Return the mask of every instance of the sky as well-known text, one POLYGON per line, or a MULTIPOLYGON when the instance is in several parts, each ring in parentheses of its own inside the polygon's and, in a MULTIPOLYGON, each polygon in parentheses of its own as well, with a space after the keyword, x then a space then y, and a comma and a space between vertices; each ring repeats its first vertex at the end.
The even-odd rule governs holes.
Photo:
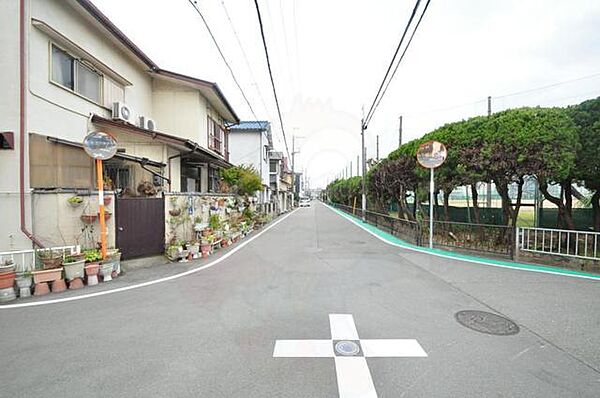
MULTIPOLYGON (((376 158, 376 142, 379 135, 379 157, 384 157, 398 147, 398 118, 403 115, 403 142, 417 138, 446 123, 487 113, 487 97, 492 96, 492 112, 522 106, 564 106, 600 96, 600 0, 432 0, 419 29, 387 92, 371 121, 365 135, 367 158, 376 158)), ((356 159, 360 153, 362 108, 369 109, 413 8, 415 0, 259 0, 275 85, 280 104, 288 152, 297 151, 295 171, 304 171, 312 188, 323 187, 344 171, 357 175, 356 159)), ((212 41, 204 24, 188 0, 93 0, 96 5, 160 67, 218 83, 241 120, 270 120, 276 149, 287 152, 269 78, 254 0, 198 0, 197 3, 252 107, 251 111, 212 41)))

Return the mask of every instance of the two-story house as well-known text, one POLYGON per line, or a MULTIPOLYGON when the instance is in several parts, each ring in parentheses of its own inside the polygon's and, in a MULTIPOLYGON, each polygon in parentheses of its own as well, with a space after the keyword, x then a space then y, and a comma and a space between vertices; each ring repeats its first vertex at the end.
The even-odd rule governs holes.
POLYGON ((257 171, 261 178, 263 190, 257 194, 259 203, 268 203, 271 199, 271 195, 269 171, 269 154, 273 147, 271 128, 269 121, 243 121, 238 124, 230 127, 229 141, 230 155, 230 160, 232 164, 251 166, 257 171))
MULTIPOLYGON (((142 196, 160 196, 161 191, 214 192, 219 189, 219 169, 230 167, 227 126, 240 121, 217 84, 161 69, 89 0, 0 0, 0 46, 3 56, 0 62, 0 87, 4 88, 0 102, 0 251, 28 247, 34 242, 41 245, 56 245, 73 235, 80 226, 72 222, 73 215, 58 204, 67 195, 91 195, 95 189, 95 164, 82 148, 83 139, 90 131, 102 131, 110 134, 117 140, 118 152, 114 158, 104 163, 105 187, 119 195, 142 196)), ((108 238, 114 244, 114 231, 108 238)))
POLYGON ((270 154, 270 184, 272 200, 275 204, 276 210, 279 213, 285 212, 290 210, 292 206, 292 199, 293 195, 292 190, 292 174, 289 168, 287 158, 283 156, 283 152, 271 151, 270 154))

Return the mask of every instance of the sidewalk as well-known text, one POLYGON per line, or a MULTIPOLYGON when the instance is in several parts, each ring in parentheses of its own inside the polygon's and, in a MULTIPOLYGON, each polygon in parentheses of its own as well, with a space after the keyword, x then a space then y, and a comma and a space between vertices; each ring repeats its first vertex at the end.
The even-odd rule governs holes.
POLYGON ((199 268, 211 263, 248 241, 267 228, 275 223, 273 222, 282 218, 278 217, 262 228, 258 230, 253 231, 237 243, 231 245, 226 248, 220 248, 207 258, 202 258, 187 262, 182 263, 178 262, 170 262, 164 255, 160 255, 149 257, 129 260, 121 262, 122 274, 108 282, 102 282, 94 286, 85 286, 84 288, 76 290, 68 290, 58 293, 51 293, 44 296, 32 296, 24 298, 18 298, 12 301, 4 303, 0 303, 0 307, 18 304, 26 304, 54 300, 59 300, 88 295, 150 282, 169 277, 199 268))

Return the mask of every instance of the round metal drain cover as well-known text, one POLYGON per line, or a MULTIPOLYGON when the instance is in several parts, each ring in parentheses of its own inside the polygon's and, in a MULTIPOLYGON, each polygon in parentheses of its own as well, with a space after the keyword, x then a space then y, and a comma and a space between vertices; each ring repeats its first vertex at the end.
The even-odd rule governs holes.
POLYGON ((457 321, 462 325, 473 330, 483 333, 495 335, 513 335, 518 333, 520 329, 517 324, 510 320, 499 315, 483 311, 469 310, 460 311, 455 314, 457 321))
POLYGON ((356 355, 360 352, 360 348, 357 343, 356 343, 352 341, 340 341, 335 344, 335 350, 339 355, 348 356, 352 356, 356 355))

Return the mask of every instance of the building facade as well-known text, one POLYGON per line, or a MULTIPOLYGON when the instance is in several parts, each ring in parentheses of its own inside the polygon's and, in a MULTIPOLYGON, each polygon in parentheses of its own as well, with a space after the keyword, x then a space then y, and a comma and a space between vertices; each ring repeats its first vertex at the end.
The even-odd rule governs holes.
MULTIPOLYGON (((227 126, 240 121, 217 84, 162 69, 149 58, 88 0, 0 0, 3 11, 0 17, 0 46, 3 56, 0 66, 0 85, 4 90, 0 103, 0 134, 12 143, 0 152, 0 251, 31 247, 32 243, 48 246, 70 243, 80 227, 76 221, 79 217, 63 208, 62 201, 75 193, 92 198, 95 189, 95 165, 82 148, 82 140, 90 131, 101 131, 111 134, 118 143, 118 155, 104 163, 104 187, 118 196, 160 196, 162 192, 217 192, 219 188, 219 169, 230 167, 227 126)), ((97 205, 91 198, 87 205, 90 209, 97 205)), ((114 225, 109 222, 109 237, 111 227, 114 242, 114 225)))
POLYGON ((273 147, 270 122, 266 121, 243 121, 238 124, 230 127, 229 141, 230 151, 230 162, 236 165, 244 165, 253 167, 260 176, 262 182, 263 188, 262 192, 258 193, 258 202, 262 204, 271 202, 270 173, 269 169, 270 165, 269 154, 273 147))

